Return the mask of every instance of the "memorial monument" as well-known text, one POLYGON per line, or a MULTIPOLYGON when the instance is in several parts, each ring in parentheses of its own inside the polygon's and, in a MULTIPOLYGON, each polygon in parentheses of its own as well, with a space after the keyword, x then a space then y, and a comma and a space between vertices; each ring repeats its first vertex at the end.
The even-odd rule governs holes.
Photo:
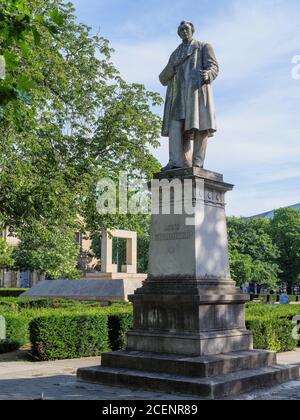
MULTIPOLYGON (((58 298, 87 301, 111 302, 118 301, 127 301, 129 296, 138 288, 140 287, 146 278, 146 274, 141 273, 137 273, 137 233, 131 231, 103 229, 102 233, 101 248, 101 272, 97 271, 90 271, 86 272, 83 278, 75 281, 63 279, 54 281, 52 280, 46 280, 39 283, 29 290, 20 296, 24 298, 58 298), (122 265, 120 273, 118 270, 118 265, 113 264, 113 238, 117 238, 126 240, 126 264, 122 265)), ((91 239, 84 239, 84 249, 90 253, 91 249, 91 239)))
POLYGON ((212 90, 212 83, 218 74, 219 68, 213 49, 210 45, 193 39, 194 27, 192 23, 183 21, 177 30, 183 42, 175 51, 160 76, 160 81, 167 86, 167 92, 162 135, 169 137, 170 149, 169 163, 155 178, 151 186, 153 201, 148 279, 129 299, 133 304, 134 320, 133 329, 127 334, 127 350, 102 355, 102 366, 78 370, 79 379, 121 386, 128 386, 216 398, 248 391, 257 387, 271 385, 299 377, 299 366, 277 366, 275 353, 261 350, 253 350, 252 333, 245 328, 244 305, 248 298, 235 285, 230 275, 225 207, 225 193, 233 189, 233 185, 224 182, 223 175, 203 169, 208 141, 216 131, 216 123, 212 90))

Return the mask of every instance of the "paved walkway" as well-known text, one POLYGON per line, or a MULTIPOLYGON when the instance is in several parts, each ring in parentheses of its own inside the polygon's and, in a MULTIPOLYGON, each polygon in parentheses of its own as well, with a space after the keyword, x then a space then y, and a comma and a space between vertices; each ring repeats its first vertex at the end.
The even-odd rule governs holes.
MULTIPOLYGON (((10 354, 0 356, 0 400, 31 400, 44 398, 46 400, 186 400, 191 399, 196 400, 200 398, 159 393, 133 390, 92 384, 76 381, 76 370, 80 367, 85 367, 99 365, 100 358, 91 358, 59 361, 53 362, 37 362, 23 361, 22 353, 16 353, 14 357, 10 354)), ((300 400, 300 380, 287 383, 277 387, 266 389, 229 399, 256 400, 264 399, 273 400, 300 400)), ((297 351, 278 355, 278 360, 280 364, 289 364, 300 363, 300 348, 297 351)))

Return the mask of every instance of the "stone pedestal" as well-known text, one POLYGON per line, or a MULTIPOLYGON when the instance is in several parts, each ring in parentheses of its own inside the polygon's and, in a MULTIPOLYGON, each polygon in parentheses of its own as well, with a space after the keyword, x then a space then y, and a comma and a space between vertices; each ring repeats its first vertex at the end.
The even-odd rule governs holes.
POLYGON ((152 221, 148 280, 129 298, 134 306, 134 328, 128 335, 128 350, 143 351, 200 356, 252 349, 252 336, 245 328, 244 311, 244 304, 247 299, 235 285, 230 276, 225 208, 225 193, 234 187, 224 183, 221 175, 194 168, 192 169, 168 172, 169 181, 154 185, 151 193, 158 198, 154 203, 152 221), (174 190, 170 187, 173 181, 174 190), (160 188, 161 194, 157 195, 160 188))
POLYGON ((162 173, 157 175, 152 186, 153 207, 148 279, 129 299, 133 304, 134 320, 133 330, 128 333, 126 351, 110 353, 103 356, 102 367, 78 370, 79 378, 103 383, 177 392, 214 398, 238 393, 258 387, 271 385, 299 377, 299 366, 277 367, 275 353, 263 351, 253 351, 252 334, 245 328, 244 305, 249 298, 242 294, 230 277, 225 206, 225 193, 233 189, 232 185, 224 183, 222 175, 195 168, 162 173))

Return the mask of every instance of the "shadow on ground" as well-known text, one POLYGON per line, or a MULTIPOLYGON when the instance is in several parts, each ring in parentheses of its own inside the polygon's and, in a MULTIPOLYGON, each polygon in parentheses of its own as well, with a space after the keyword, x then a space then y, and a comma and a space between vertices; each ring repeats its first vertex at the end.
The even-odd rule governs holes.
POLYGON ((0 379, 0 400, 92 400, 188 400, 192 399, 197 400, 197 398, 186 396, 174 395, 134 390, 124 388, 103 386, 84 382, 77 381, 75 376, 69 375, 58 375, 50 377, 33 377, 26 379, 0 379))

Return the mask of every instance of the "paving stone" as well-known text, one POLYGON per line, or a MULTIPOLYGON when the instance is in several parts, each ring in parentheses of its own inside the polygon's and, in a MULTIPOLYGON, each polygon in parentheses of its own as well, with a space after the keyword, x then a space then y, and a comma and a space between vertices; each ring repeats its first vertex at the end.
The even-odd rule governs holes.
MULTIPOLYGON (((200 398, 194 397, 155 392, 137 391, 131 389, 98 385, 77 381, 75 374, 76 370, 80 367, 94 366, 99 362, 99 358, 90 358, 86 359, 81 359, 52 362, 0 362, 0 400, 33 400, 40 399, 43 392, 45 400, 156 400, 160 401, 167 400, 200 400, 200 398)), ((269 389, 265 389, 228 399, 241 400, 300 400, 300 380, 291 382, 269 389)), ((293 352, 279 355, 278 359, 287 363, 295 362, 300 360, 300 348, 297 352, 293 352)))

